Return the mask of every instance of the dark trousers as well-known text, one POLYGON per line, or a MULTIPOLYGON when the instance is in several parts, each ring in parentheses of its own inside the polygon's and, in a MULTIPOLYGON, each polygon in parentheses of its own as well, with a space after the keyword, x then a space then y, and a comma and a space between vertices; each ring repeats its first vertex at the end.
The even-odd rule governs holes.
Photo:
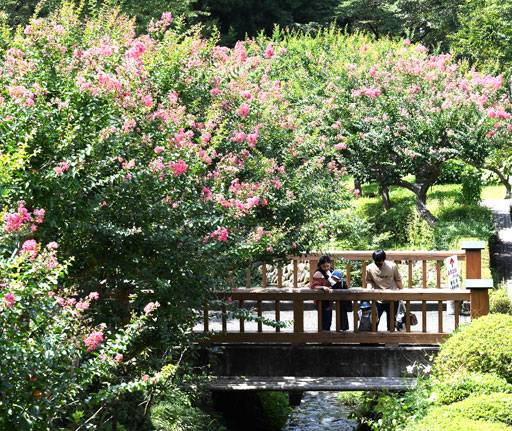
MULTIPOLYGON (((322 307, 322 330, 326 331, 330 331, 331 324, 332 322, 332 305, 331 301, 326 300, 322 300, 324 301, 321 301, 322 307), (330 310, 327 310, 327 308, 331 308, 330 310)), ((318 302, 314 308, 318 309, 318 302)))
MULTIPOLYGON (((324 300, 322 303, 322 330, 326 331, 330 331, 331 326, 332 322, 332 315, 333 313, 332 308, 335 307, 335 302, 324 300), (327 310, 327 308, 331 308, 331 310, 327 310)), ((351 308, 351 301, 341 301, 340 308, 340 322, 341 330, 348 330, 349 326, 347 313, 351 308)), ((318 309, 318 303, 315 308, 318 309)))
MULTIPOLYGON (((386 312, 387 318, 387 326, 388 332, 391 328, 390 323, 390 303, 391 302, 388 301, 384 302, 377 302, 376 306, 377 310, 378 317, 377 322, 377 327, 378 325, 381 317, 384 312, 386 312)), ((396 319, 397 310, 399 302, 400 301, 394 301, 394 305, 393 326, 396 319)))

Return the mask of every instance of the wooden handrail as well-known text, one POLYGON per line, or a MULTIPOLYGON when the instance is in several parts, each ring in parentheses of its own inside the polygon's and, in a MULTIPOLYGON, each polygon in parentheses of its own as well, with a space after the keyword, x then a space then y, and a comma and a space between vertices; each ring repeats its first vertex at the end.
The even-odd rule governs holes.
POLYGON ((239 288, 235 291, 229 292, 216 292, 215 295, 220 299, 229 297, 233 300, 298 300, 302 301, 311 300, 358 300, 356 301, 371 300, 393 301, 397 300, 416 301, 436 301, 459 300, 470 300, 470 289, 459 289, 455 290, 431 288, 416 288, 397 290, 384 290, 357 288, 353 288, 345 290, 336 290, 332 293, 328 293, 314 289, 304 288, 239 288))
MULTIPOLYGON (((456 255, 459 260, 465 260, 466 254, 464 250, 459 250, 455 251, 386 251, 387 259, 390 260, 411 260, 415 261, 424 260, 443 260, 448 257, 456 255)), ((300 255, 293 255, 287 256, 287 260, 294 260, 305 261, 317 258, 322 255, 328 255, 337 259, 341 258, 348 260, 372 260, 373 251, 356 250, 354 251, 338 251, 334 250, 331 251, 304 253, 300 255)))

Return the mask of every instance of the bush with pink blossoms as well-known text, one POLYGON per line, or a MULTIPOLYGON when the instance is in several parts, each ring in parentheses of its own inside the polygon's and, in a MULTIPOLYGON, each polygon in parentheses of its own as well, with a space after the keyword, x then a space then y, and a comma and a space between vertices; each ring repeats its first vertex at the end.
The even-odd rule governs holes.
POLYGON ((216 40, 202 38, 197 30, 183 32, 168 15, 147 34, 136 37, 131 20, 111 8, 84 22, 69 4, 47 19, 33 19, 28 32, 14 35, 6 31, 0 53, 1 68, 0 84, 7 88, 21 85, 29 92, 6 93, 0 111, 0 136, 7 156, 19 158, 19 142, 25 143, 23 163, 9 170, 12 186, 5 185, 5 199, 12 204, 24 198, 29 209, 43 207, 49 210, 37 232, 44 242, 59 240, 59 253, 76 257, 68 281, 84 296, 94 290, 107 299, 96 306, 95 323, 123 324, 132 309, 141 310, 149 302, 160 302, 148 341, 163 348, 188 334, 200 315, 197 311, 215 289, 224 288, 232 273, 238 281, 253 261, 268 261, 314 246, 316 231, 302 227, 349 196, 338 182, 344 171, 341 166, 328 160, 320 147, 311 151, 301 149, 300 139, 311 143, 318 138, 303 127, 305 117, 287 95, 288 82, 274 76, 278 62, 286 53, 267 40, 240 42, 232 49, 216 45, 216 40), (11 47, 23 53, 23 57, 6 55, 11 47), (260 228, 267 233, 256 240, 260 228), (34 105, 25 106, 28 97, 34 105))
MULTIPOLYGON (((91 292, 87 297, 79 299, 70 290, 62 290, 61 282, 68 270, 69 262, 58 262, 57 242, 51 242, 45 247, 34 239, 22 240, 20 232, 31 235, 30 225, 39 215, 27 212, 21 204, 15 213, 7 214, 0 226, 0 328, 0 424, 0 429, 52 430, 60 427, 68 429, 82 425, 84 429, 95 429, 101 417, 93 418, 98 408, 108 411, 111 400, 118 400, 124 392, 140 391, 149 385, 153 385, 170 376, 170 369, 147 381, 126 374, 126 370, 122 371, 124 357, 133 362, 129 348, 131 343, 143 330, 150 315, 133 316, 131 322, 118 332, 104 325, 94 326, 90 313, 102 300, 97 292, 91 292), (13 215, 23 214, 23 221, 13 229, 13 215)), ((151 311, 157 308, 158 304, 149 304, 151 311)))

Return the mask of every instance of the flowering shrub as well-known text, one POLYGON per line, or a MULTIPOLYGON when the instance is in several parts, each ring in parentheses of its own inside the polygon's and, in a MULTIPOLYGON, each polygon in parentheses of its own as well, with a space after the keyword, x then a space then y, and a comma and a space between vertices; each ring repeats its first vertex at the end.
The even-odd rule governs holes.
POLYGON ((9 165, 10 185, 4 185, 6 199, 13 204, 22 198, 30 209, 44 207, 49 212, 37 233, 48 242, 58 238, 60 251, 77 259, 69 274, 82 296, 94 290, 107 299, 98 305, 97 324, 107 318, 118 323, 127 316, 129 294, 138 294, 131 307, 141 309, 150 301, 162 304, 155 312, 161 337, 150 337, 151 341, 166 343, 199 316, 195 311, 203 304, 212 289, 224 287, 231 270, 238 275, 253 261, 268 261, 312 245, 316 229, 300 229, 328 207, 338 206, 347 195, 337 184, 343 169, 332 160, 329 166, 321 151, 295 151, 301 133, 300 122, 285 95, 286 83, 270 77, 275 61, 286 52, 274 49, 268 42, 260 46, 252 41, 240 42, 232 49, 216 46, 214 41, 202 39, 196 32, 183 33, 166 14, 149 28, 149 33, 136 38, 131 20, 110 9, 83 23, 71 6, 66 6, 48 19, 33 19, 21 34, 6 36, 0 49, 3 72, 0 81, 3 90, 0 108, 0 133, 7 155, 18 158, 19 136, 23 136, 25 151, 22 166, 9 165))
POLYGON ((16 211, 4 216, 0 237, 1 254, 0 259, 0 365, 0 429, 27 429, 48 430, 66 424, 73 414, 77 424, 88 422, 90 428, 98 422, 91 419, 97 408, 126 391, 139 390, 163 378, 165 374, 159 374, 154 381, 147 379, 122 381, 116 374, 116 369, 122 366, 123 356, 132 340, 140 333, 157 305, 149 303, 145 314, 133 317, 132 321, 122 330, 114 332, 104 324, 92 326, 88 309, 93 309, 96 301, 101 300, 96 291, 81 299, 71 293, 59 290, 58 281, 67 271, 68 263, 58 262, 58 246, 56 242, 51 242, 44 246, 33 239, 24 240, 19 251, 17 246, 26 234, 33 231, 33 223, 43 223, 44 210, 36 210, 31 215, 22 204, 16 211))

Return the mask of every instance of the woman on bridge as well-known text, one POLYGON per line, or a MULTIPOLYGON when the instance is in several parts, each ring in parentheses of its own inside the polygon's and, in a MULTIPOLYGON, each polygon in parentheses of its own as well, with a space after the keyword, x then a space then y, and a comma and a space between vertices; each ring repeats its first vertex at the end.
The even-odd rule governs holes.
MULTIPOLYGON (((317 266, 317 271, 314 273, 312 283, 312 289, 322 290, 329 293, 333 293, 333 289, 339 289, 348 288, 347 284, 339 271, 334 271, 333 273, 330 256, 324 255, 319 258, 317 266)), ((327 300, 322 300, 322 331, 330 331, 332 320, 332 315, 333 301, 327 300)), ((340 306, 340 321, 342 330, 349 330, 347 311, 351 311, 351 301, 341 301, 340 306)))

